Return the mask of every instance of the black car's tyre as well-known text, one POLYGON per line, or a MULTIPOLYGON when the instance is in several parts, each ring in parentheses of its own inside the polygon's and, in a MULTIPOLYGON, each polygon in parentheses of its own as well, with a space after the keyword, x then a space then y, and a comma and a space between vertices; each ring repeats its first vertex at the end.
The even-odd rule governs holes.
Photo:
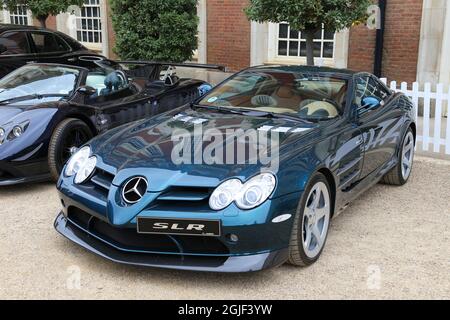
POLYGON ((69 118, 64 120, 56 127, 50 140, 48 152, 48 162, 51 176, 54 181, 58 179, 63 167, 75 150, 88 141, 93 137, 93 135, 89 127, 81 120, 72 118, 69 118))
POLYGON ((408 180, 411 174, 414 156, 414 136, 412 130, 409 128, 404 137, 399 151, 398 162, 396 166, 392 169, 382 178, 381 182, 391 185, 404 185, 408 180))
POLYGON ((324 175, 320 173, 316 173, 310 180, 300 200, 295 217, 289 248, 289 263, 298 266, 307 266, 317 261, 321 254, 325 245, 328 233, 331 214, 331 191, 328 183, 324 175))

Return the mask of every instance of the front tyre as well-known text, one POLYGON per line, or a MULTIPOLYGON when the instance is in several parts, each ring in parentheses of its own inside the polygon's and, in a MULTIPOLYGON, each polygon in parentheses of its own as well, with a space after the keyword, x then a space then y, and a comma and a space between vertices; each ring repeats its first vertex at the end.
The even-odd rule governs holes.
POLYGON ((324 175, 320 173, 316 173, 310 181, 302 196, 296 213, 290 242, 288 263, 298 266, 307 266, 312 264, 319 259, 325 245, 328 233, 331 214, 331 206, 330 187, 324 175))
POLYGON ((74 118, 64 119, 56 128, 50 140, 48 152, 48 163, 52 180, 57 181, 64 166, 71 156, 78 148, 91 139, 93 135, 90 129, 83 121, 74 118))
POLYGON ((414 154, 414 136, 410 127, 404 136, 399 153, 399 157, 397 165, 392 169, 382 178, 382 182, 386 184, 393 185, 404 185, 408 180, 411 174, 413 164, 414 154))

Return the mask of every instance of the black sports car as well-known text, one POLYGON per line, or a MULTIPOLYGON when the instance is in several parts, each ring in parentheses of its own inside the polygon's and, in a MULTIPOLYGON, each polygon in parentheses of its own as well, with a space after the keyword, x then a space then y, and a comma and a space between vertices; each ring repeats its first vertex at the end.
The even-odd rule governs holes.
POLYGON ((161 113, 190 102, 211 89, 210 85, 203 81, 185 78, 181 79, 176 75, 175 66, 202 68, 224 69, 218 66, 187 64, 167 64, 148 62, 116 62, 108 60, 91 61, 88 68, 57 64, 29 64, 14 71, 0 80, 0 185, 5 185, 52 179, 56 180, 64 164, 75 150, 94 136, 116 126, 161 113))
POLYGON ((90 51, 76 40, 63 33, 47 29, 29 26, 1 24, 0 27, 0 78, 20 67, 30 62, 49 63, 75 64, 79 66, 85 66, 86 63, 82 57, 89 56, 104 59, 104 57, 90 51))

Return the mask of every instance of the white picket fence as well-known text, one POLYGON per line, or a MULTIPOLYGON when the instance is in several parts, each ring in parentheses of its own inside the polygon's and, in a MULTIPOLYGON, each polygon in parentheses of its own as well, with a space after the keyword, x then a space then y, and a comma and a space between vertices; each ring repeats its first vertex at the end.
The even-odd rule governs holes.
MULTIPOLYGON (((418 123, 418 140, 422 145, 422 151, 440 153, 444 152, 445 154, 450 155, 450 86, 445 94, 443 84, 437 84, 432 92, 432 87, 430 83, 426 83, 420 91, 420 85, 416 82, 413 83, 412 90, 408 90, 408 83, 402 82, 399 88, 396 81, 391 81, 389 86, 393 90, 402 92, 411 98, 415 106, 415 110, 418 123), (423 110, 423 116, 418 116, 419 104, 423 110), (429 147, 432 143, 432 148, 429 147), (440 149, 444 146, 443 150, 440 149), (434 109, 432 113, 432 108, 434 109)), ((382 80, 386 85, 387 79, 383 78, 382 80)))

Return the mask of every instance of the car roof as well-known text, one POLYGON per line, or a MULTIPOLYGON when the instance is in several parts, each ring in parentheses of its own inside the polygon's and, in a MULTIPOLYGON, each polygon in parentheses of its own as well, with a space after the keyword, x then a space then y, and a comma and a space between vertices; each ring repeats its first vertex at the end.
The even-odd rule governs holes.
POLYGON ((347 79, 352 77, 356 72, 348 69, 344 69, 327 67, 312 66, 300 65, 264 65, 262 66, 257 66, 246 69, 250 71, 255 70, 260 70, 258 71, 264 70, 268 71, 295 72, 307 72, 311 73, 328 75, 328 76, 332 75, 347 79))
POLYGON ((53 30, 48 29, 40 27, 25 25, 6 24, 1 24, 0 26, 0 30, 1 32, 5 31, 16 30, 40 30, 54 32, 53 30))
POLYGON ((8 31, 17 31, 15 30, 24 31, 43 31, 58 35, 59 36, 63 38, 74 51, 88 51, 88 49, 83 45, 79 42, 68 35, 62 32, 50 29, 34 26, 23 25, 5 24, 0 24, 0 33, 2 33, 8 31))

